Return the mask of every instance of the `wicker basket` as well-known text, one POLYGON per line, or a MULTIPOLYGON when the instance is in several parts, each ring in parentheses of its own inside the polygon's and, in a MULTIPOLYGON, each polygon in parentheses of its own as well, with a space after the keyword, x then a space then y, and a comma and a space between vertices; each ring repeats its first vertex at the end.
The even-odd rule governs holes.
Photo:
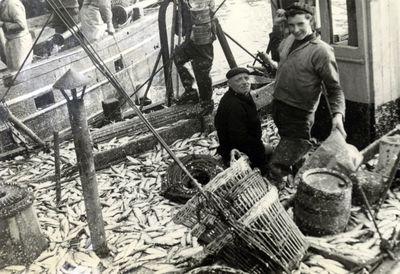
POLYGON ((233 188, 227 198, 232 204, 233 211, 238 219, 241 217, 249 210, 260 200, 267 194, 271 187, 271 185, 261 175, 260 171, 257 169, 245 177, 235 186, 233 188))
MULTIPOLYGON (((270 188, 269 184, 264 179, 261 175, 259 170, 257 169, 248 174, 229 190, 229 192, 225 197, 227 203, 226 207, 230 210, 236 220, 243 216, 252 206, 266 195, 270 188)), ((203 243, 209 243, 215 240, 215 238, 228 229, 227 226, 216 217, 209 215, 195 226, 192 231, 192 234, 200 239, 203 243)))
MULTIPOLYGON (((216 196, 224 199, 231 189, 243 178, 251 172, 251 169, 247 157, 242 156, 237 160, 231 162, 231 166, 219 174, 204 187, 205 192, 213 193, 216 196)), ((184 225, 192 229, 201 220, 203 220, 211 213, 212 209, 208 208, 204 197, 202 194, 198 193, 189 200, 178 212, 172 219, 175 223, 184 225)))
POLYGON ((375 172, 379 173, 383 176, 388 178, 392 169, 398 154, 399 154, 400 150, 400 135, 395 135, 393 136, 385 136, 381 138, 379 148, 379 156, 377 165, 375 169, 375 172))
POLYGON ((205 246, 204 250, 205 254, 214 255, 221 259, 231 266, 253 274, 261 274, 270 272, 272 267, 264 262, 261 262, 254 256, 257 251, 248 249, 249 248, 238 243, 237 238, 233 236, 231 232, 226 231, 225 233, 216 238, 206 246, 205 246), (240 247, 240 252, 238 252, 238 247, 240 247))
POLYGON ((298 266, 304 255, 309 245, 305 238, 278 200, 278 193, 276 188, 271 186, 269 192, 252 207, 243 217, 238 220, 238 224, 243 228, 242 232, 238 233, 234 230, 227 229, 206 246, 204 250, 206 254, 214 254, 220 257, 230 265, 251 273, 267 273, 273 271, 283 270, 287 272, 298 266))
POLYGON ((304 236, 285 210, 279 201, 278 191, 275 187, 271 187, 271 190, 257 203, 238 221, 246 227, 246 235, 241 235, 244 239, 249 238, 253 238, 257 243, 257 249, 265 253, 265 257, 269 257, 273 264, 277 264, 286 271, 290 270, 298 266, 304 255, 309 245, 304 236))

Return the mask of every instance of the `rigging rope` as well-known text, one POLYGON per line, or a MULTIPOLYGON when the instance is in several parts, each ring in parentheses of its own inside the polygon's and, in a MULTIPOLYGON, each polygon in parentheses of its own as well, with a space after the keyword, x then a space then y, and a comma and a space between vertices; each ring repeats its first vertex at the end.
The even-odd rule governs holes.
MULTIPOLYGON (((208 203, 210 208, 214 208, 221 220, 233 228, 232 231, 243 241, 250 247, 254 247, 262 251, 274 260, 282 269, 286 270, 284 266, 279 261, 275 254, 272 254, 262 246, 260 236, 254 233, 248 233, 253 229, 238 222, 230 211, 230 208, 225 205, 223 199, 216 197, 215 193, 206 192, 174 153, 155 129, 138 108, 111 72, 105 65, 104 61, 101 59, 96 51, 84 35, 80 35, 74 30, 69 22, 65 19, 65 15, 60 13, 59 8, 54 6, 54 0, 47 0, 49 4, 53 7, 55 11, 73 34, 78 40, 90 59, 99 70, 110 82, 122 96, 126 99, 128 103, 160 143, 191 181, 208 203)), ((261 261, 265 261, 260 256, 256 255, 256 257, 261 261)))
MULTIPOLYGON (((194 178, 179 159, 170 148, 168 145, 151 124, 143 115, 141 111, 137 107, 130 97, 111 72, 107 67, 91 44, 84 35, 78 35, 66 18, 65 16, 69 16, 69 14, 66 15, 61 13, 59 8, 54 5, 56 0, 48 0, 48 2, 55 11, 60 18, 77 39, 80 41, 82 47, 85 51, 94 64, 99 70, 110 82, 119 93, 126 99, 128 103, 137 114, 139 118, 143 121, 148 128, 173 159, 182 169, 187 175, 198 189, 200 192, 204 192, 202 188, 195 178, 194 178)), ((58 0, 62 8, 63 4, 58 0)))

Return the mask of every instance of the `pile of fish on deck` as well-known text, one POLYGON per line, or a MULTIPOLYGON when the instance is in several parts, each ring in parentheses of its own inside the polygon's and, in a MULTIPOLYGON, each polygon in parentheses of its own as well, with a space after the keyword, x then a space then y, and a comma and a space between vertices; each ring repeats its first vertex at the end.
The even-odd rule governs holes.
MULTIPOLYGON (((161 177, 171 162, 170 156, 158 144, 152 151, 132 157, 128 156, 125 161, 110 168, 97 172, 97 176, 108 245, 111 251, 109 257, 100 260, 91 249, 88 227, 86 221, 84 203, 79 178, 75 175, 62 183, 62 194, 61 207, 57 207, 55 201, 55 183, 51 181, 34 183, 54 172, 54 161, 52 156, 41 152, 26 159, 20 156, 11 161, 0 163, 0 176, 5 181, 16 182, 32 185, 36 198, 35 206, 41 228, 50 241, 49 247, 29 266, 11 266, 1 269, 2 273, 68 273, 164 273, 184 271, 190 263, 192 257, 203 249, 185 226, 173 224, 172 218, 180 206, 160 196, 161 177)), ((353 230, 337 235, 318 238, 308 237, 308 240, 333 249, 349 257, 364 261, 368 261, 381 253, 379 246, 380 240, 371 220, 366 217, 360 207, 353 207, 349 226, 353 230)), ((177 140, 171 147, 178 157, 194 153, 215 155, 218 144, 216 131, 207 135, 198 133, 185 140, 177 140)), ((384 238, 390 238, 395 230, 400 230, 400 189, 390 193, 378 216, 378 223, 384 238)), ((310 254, 293 273, 349 273, 341 263, 315 255, 310 254)), ((61 153, 64 167, 75 165, 75 155, 72 142, 62 144, 61 153)), ((263 122, 263 138, 276 145, 278 139, 276 129, 270 119, 263 122)), ((99 145, 97 149, 107 149, 129 141, 129 136, 119 139, 114 139, 106 144, 99 145)))

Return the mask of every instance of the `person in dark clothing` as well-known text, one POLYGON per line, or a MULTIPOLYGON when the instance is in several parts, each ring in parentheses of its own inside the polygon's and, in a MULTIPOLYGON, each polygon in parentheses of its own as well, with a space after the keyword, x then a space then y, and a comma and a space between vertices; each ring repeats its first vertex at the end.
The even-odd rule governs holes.
POLYGON ((177 101, 178 104, 191 103, 198 103, 200 98, 200 103, 202 107, 209 110, 206 112, 211 112, 213 107, 212 96, 212 82, 210 74, 214 57, 213 46, 213 42, 215 38, 213 22, 214 11, 215 7, 214 0, 182 0, 182 15, 183 35, 185 39, 184 43, 176 47, 174 55, 174 61, 183 86, 185 91, 177 101), (194 77, 184 65, 191 61, 194 77), (199 96, 193 86, 195 78, 198 86, 199 96))
POLYGON ((285 13, 288 23, 290 34, 281 42, 276 50, 279 54, 279 65, 268 56, 264 55, 264 61, 277 68, 272 115, 279 132, 281 139, 272 156, 270 163, 271 175, 278 183, 282 182, 282 177, 294 172, 293 165, 301 159, 311 146, 311 131, 315 118, 315 114, 322 92, 322 84, 326 89, 326 95, 331 112, 332 130, 339 130, 344 137, 346 134, 343 123, 345 108, 344 94, 340 85, 338 69, 333 50, 329 45, 321 40, 313 30, 313 9, 307 6, 293 5, 285 13))
MULTIPOLYGON (((67 0, 61 1, 57 0, 52 2, 51 6, 48 2, 47 4, 49 10, 53 11, 53 7, 58 11, 63 14, 68 21, 69 24, 72 25, 79 23, 79 4, 78 0, 67 0)), ((55 30, 56 33, 63 33, 67 31, 68 29, 67 25, 66 25, 56 13, 54 13, 52 18, 51 25, 55 30)))
POLYGON ((262 174, 265 174, 267 170, 267 159, 265 147, 261 139, 262 135, 261 124, 255 104, 250 94, 249 70, 242 68, 235 68, 230 70, 227 74, 229 90, 223 96, 219 104, 215 118, 215 123, 220 145, 216 151, 222 156, 224 163, 229 167, 230 153, 232 149, 237 149, 248 156, 252 166, 259 168, 262 174))

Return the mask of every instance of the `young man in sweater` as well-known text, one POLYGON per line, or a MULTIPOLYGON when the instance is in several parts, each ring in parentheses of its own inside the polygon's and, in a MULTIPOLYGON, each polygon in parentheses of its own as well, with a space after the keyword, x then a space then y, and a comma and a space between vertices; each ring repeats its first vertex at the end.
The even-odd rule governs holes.
POLYGON ((282 177, 291 173, 293 165, 301 159, 311 146, 311 129, 314 123, 315 114, 322 92, 324 84, 332 118, 332 130, 338 130, 346 137, 346 133, 343 124, 345 109, 345 100, 343 91, 340 85, 338 69, 334 54, 333 48, 323 41, 313 30, 313 9, 306 5, 293 5, 285 12, 290 34, 279 44, 278 48, 270 50, 277 52, 279 57, 278 64, 264 54, 264 61, 277 68, 273 106, 273 118, 282 139, 273 153, 270 163, 271 175, 280 185, 282 177))

